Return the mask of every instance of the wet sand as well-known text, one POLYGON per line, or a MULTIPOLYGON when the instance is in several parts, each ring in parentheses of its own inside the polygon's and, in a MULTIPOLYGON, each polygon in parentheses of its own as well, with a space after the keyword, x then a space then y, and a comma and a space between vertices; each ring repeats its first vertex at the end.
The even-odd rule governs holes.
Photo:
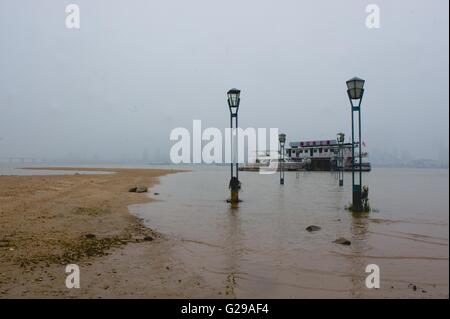
POLYGON ((141 224, 140 220, 129 213, 127 205, 152 201, 156 196, 143 193, 129 193, 129 188, 138 185, 152 186, 159 182, 157 177, 178 171, 147 169, 47 168, 53 170, 112 172, 111 174, 77 174, 38 176, 0 176, 0 298, 28 298, 71 297, 94 298, 117 297, 152 297, 165 298, 212 295, 201 280, 186 273, 180 264, 166 255, 174 243, 141 224), (65 265, 74 263, 80 265, 81 289, 68 289, 65 285, 65 265))

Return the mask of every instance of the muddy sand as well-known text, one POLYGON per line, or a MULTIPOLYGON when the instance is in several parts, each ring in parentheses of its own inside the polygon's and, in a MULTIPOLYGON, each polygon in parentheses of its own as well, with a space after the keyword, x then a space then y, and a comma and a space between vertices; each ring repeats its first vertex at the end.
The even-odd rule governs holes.
POLYGON ((141 221, 129 213, 127 205, 152 201, 158 198, 151 191, 151 187, 157 183, 159 176, 178 172, 174 170, 144 169, 52 168, 44 168, 54 170, 110 172, 112 174, 73 174, 37 176, 0 176, 0 298, 153 298, 220 297, 223 293, 209 286, 202 276, 186 270, 181 263, 168 253, 175 243, 143 225, 141 221), (65 284, 66 278, 65 267, 69 264, 76 264, 80 267, 81 289, 68 289, 65 284), (128 190, 137 185, 149 186, 149 193, 133 193, 128 190))

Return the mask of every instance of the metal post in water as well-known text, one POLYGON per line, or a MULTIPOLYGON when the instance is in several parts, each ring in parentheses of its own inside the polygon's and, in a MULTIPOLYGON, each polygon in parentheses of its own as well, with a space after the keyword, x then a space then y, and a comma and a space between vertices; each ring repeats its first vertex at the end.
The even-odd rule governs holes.
POLYGON ((284 185, 284 156, 285 148, 284 150, 286 138, 286 134, 282 133, 280 134, 279 135, 279 156, 280 176, 280 184, 283 185, 284 185))
POLYGON ((345 139, 345 134, 343 133, 339 133, 337 134, 338 148, 337 165, 339 184, 339 186, 343 186, 344 180, 344 151, 343 146, 345 139))
POLYGON ((360 109, 363 95, 364 91, 364 86, 365 80, 355 77, 346 82, 348 89, 347 91, 351 106, 352 122, 352 207, 354 212, 363 212, 362 201, 362 167, 361 162, 362 158, 361 143, 361 118, 360 109), (354 113, 357 112, 358 118, 358 123, 359 139, 358 143, 359 151, 359 161, 358 165, 359 169, 359 183, 355 183, 355 140, 354 113))
POLYGON ((240 90, 236 89, 231 89, 227 92, 228 98, 228 104, 230 112, 230 126, 232 135, 230 140, 231 142, 231 176, 229 184, 229 188, 231 193, 230 202, 232 207, 236 207, 239 202, 239 192, 241 184, 238 178, 238 168, 239 170, 237 155, 238 150, 237 145, 238 141, 237 137, 238 119, 238 112, 240 101, 240 90), (235 145, 233 145, 233 129, 236 133, 236 140, 235 145), (236 147, 236 151, 234 151, 234 147, 236 147))

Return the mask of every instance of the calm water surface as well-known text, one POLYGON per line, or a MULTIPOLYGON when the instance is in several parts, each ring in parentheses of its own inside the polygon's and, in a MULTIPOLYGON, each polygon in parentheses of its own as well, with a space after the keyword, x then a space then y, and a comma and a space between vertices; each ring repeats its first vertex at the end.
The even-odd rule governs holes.
POLYGON ((346 174, 344 187, 339 187, 335 174, 328 172, 287 172, 284 186, 279 185, 279 175, 260 175, 254 172, 240 172, 242 202, 237 209, 230 209, 226 202, 229 171, 227 167, 201 167, 187 172, 165 176, 152 191, 160 193, 156 202, 130 207, 133 213, 144 219, 145 224, 179 242, 168 254, 185 265, 187 271, 206 277, 209 284, 223 292, 223 296, 242 297, 294 297, 298 298, 323 297, 448 297, 449 187, 449 170, 407 169, 375 169, 363 177, 364 183, 370 186, 369 197, 373 213, 355 216, 344 209, 351 200, 351 174, 346 174), (381 290, 367 289, 365 285, 365 266, 376 263, 381 269, 381 290), (345 237, 353 243, 349 246, 341 246, 332 242, 339 237, 345 237), (309 233, 305 229, 310 224, 321 226, 321 231, 309 233), (409 284, 415 284, 419 289, 413 290, 409 284))

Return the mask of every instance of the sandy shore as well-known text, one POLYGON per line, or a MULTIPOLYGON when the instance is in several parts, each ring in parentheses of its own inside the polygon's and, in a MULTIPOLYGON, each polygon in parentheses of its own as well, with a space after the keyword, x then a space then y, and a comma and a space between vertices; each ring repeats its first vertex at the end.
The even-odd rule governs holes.
POLYGON ((178 261, 170 259, 167 253, 174 244, 145 226, 128 212, 127 205, 148 202, 157 197, 150 190, 150 194, 128 192, 129 188, 138 185, 144 185, 150 188, 157 182, 159 176, 176 172, 168 170, 128 169, 50 168, 54 170, 101 171, 114 172, 110 174, 82 174, 35 176, 0 176, 0 298, 38 298, 61 297, 103 298, 114 297, 151 298, 202 297, 218 295, 202 279, 186 272, 178 261), (81 273, 81 289, 68 289, 65 285, 65 266, 72 263, 79 264, 81 273))

